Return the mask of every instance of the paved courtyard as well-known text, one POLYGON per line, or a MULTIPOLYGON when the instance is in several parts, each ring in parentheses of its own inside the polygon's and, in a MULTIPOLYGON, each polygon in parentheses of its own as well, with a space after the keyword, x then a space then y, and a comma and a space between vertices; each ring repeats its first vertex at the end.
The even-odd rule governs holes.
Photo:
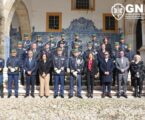
POLYGON ((37 95, 35 99, 30 97, 26 98, 23 98, 22 96, 17 99, 13 97, 9 99, 5 97, 4 99, 0 99, 0 111, 1 109, 0 116, 0 120, 99 120, 144 120, 145 118, 145 98, 140 98, 142 99, 130 97, 127 99, 123 98, 119 99, 115 98, 115 97, 111 99, 107 98, 103 99, 99 98, 101 97, 90 99, 85 98, 81 100, 77 98, 67 99, 69 98, 60 99, 62 98, 53 99, 52 96, 49 98, 39 98, 37 95))

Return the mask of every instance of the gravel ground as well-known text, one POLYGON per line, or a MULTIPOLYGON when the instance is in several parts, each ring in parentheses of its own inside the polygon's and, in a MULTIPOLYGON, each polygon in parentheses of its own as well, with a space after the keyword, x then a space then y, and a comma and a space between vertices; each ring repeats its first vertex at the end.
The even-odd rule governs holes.
POLYGON ((32 98, 30 97, 26 98, 20 97, 17 99, 13 97, 9 99, 8 98, 0 99, 0 111, 1 109, 0 116, 0 120, 99 120, 144 120, 145 118, 145 98, 140 98, 142 99, 136 98, 131 98, 127 99, 121 98, 122 99, 113 98, 111 99, 107 98, 103 99, 99 98, 87 99, 82 99, 82 100, 77 98, 69 99, 68 98, 62 99, 61 98, 53 99, 52 97, 45 99, 47 98, 38 98, 40 97, 32 98))

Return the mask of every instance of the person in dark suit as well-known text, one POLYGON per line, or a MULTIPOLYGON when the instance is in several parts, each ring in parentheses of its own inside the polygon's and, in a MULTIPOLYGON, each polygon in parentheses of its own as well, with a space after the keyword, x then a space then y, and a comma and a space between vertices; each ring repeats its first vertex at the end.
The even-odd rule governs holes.
POLYGON ((24 66, 24 68, 26 76, 26 93, 25 97, 28 97, 29 95, 30 87, 30 83, 31 85, 31 95, 34 99, 35 95, 34 97, 34 90, 36 78, 37 68, 37 62, 35 58, 33 57, 33 53, 30 49, 28 52, 28 58, 26 58, 24 66))
POLYGON ((138 97, 141 98, 143 86, 144 74, 145 74, 144 71, 144 65, 142 60, 141 62, 141 56, 139 55, 135 55, 134 60, 134 62, 132 62, 130 67, 132 74, 132 75, 134 79, 132 80, 134 80, 134 84, 133 85, 135 89, 134 93, 134 97, 138 97))
POLYGON ((90 97, 93 98, 93 94, 94 84, 94 80, 95 76, 98 72, 98 65, 96 61, 92 52, 91 51, 88 55, 87 60, 85 62, 85 66, 84 64, 86 75, 87 73, 87 84, 88 96, 87 94, 88 98, 90 97))
POLYGON ((40 96, 41 98, 45 95, 46 98, 48 98, 50 94, 49 92, 49 88, 50 74, 51 64, 52 66, 51 61, 51 59, 47 57, 47 54, 45 53, 43 53, 41 57, 41 60, 39 61, 38 68, 40 83, 40 96))
POLYGON ((102 83, 102 98, 104 98, 107 93, 107 95, 110 99, 111 98, 112 98, 111 94, 111 90, 112 78, 112 74, 114 66, 114 64, 112 60, 112 59, 109 58, 109 52, 105 52, 104 55, 105 57, 104 58, 100 63, 100 70, 102 74, 100 75, 102 75, 101 79, 102 83), (107 87, 107 92, 106 90, 107 87))
POLYGON ((8 70, 8 98, 10 98, 12 94, 12 84, 14 80, 15 90, 15 97, 18 98, 18 83, 19 73, 20 63, 18 57, 16 56, 17 54, 16 49, 12 49, 11 54, 11 55, 7 60, 7 65, 6 63, 8 70))
POLYGON ((4 59, 1 57, 0 58, 0 95, 2 99, 4 97, 3 92, 3 71, 5 63, 4 59))

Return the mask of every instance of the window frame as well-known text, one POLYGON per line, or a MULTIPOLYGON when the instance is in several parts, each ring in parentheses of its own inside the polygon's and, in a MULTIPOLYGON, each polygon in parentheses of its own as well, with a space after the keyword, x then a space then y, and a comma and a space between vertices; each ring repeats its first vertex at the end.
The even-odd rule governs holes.
POLYGON ((47 12, 46 15, 46 32, 62 32, 62 13, 60 12, 47 12), (59 29, 50 29, 49 26, 49 16, 59 16, 59 29))
POLYGON ((80 11, 95 11, 96 7, 96 5, 95 4, 96 2, 97 1, 93 0, 93 9, 92 7, 91 9, 89 4, 89 9, 77 9, 75 4, 75 8, 74 5, 76 2, 76 0, 71 0, 71 10, 80 11))
POLYGON ((115 30, 106 30, 106 23, 105 19, 108 15, 109 16, 113 17, 111 13, 104 13, 103 16, 103 32, 108 32, 117 33, 118 31, 118 22, 114 17, 115 21, 115 30))

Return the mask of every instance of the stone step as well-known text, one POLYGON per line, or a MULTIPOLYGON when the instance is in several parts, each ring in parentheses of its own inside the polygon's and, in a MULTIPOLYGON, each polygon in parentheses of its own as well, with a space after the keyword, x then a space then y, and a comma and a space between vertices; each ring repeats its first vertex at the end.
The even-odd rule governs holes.
MULTIPOLYGON (((94 90, 94 96, 101 96, 102 93, 101 90, 94 90)), ((20 96, 24 96, 26 92, 25 89, 19 89, 19 94, 20 96)), ((132 96, 133 95, 133 91, 128 90, 127 93, 128 96, 132 96)), ((116 92, 118 92, 116 90, 112 90, 111 92, 112 96, 116 96, 116 92)), ((82 90, 82 95, 85 96, 87 95, 87 91, 86 90, 82 90)), ((69 92, 69 90, 64 90, 64 95, 67 96, 68 96, 69 92)), ((7 95, 8 91, 5 87, 4 89, 4 95, 8 96, 7 95)), ((39 90, 36 89, 35 91, 35 95, 39 95, 39 90)), ((50 90, 50 95, 53 96, 54 95, 54 91, 52 90, 50 90)), ((75 87, 74 94, 74 96, 77 92, 76 88, 75 87)), ((14 96, 14 90, 13 88, 12 93, 14 96)), ((143 95, 145 95, 145 92, 143 92, 143 95)))
MULTIPOLYGON (((94 85, 94 90, 99 90, 103 88, 99 85, 95 86, 94 85)), ((64 88, 65 90, 69 90, 70 89, 69 85, 65 85, 64 88)), ((19 85, 19 89, 25 89, 25 86, 21 85, 19 85)), ((134 88, 132 86, 128 86, 128 90, 132 90, 134 88)), ((87 88, 87 86, 82 86, 82 90, 86 90, 87 88)), ((117 88, 117 86, 112 86, 112 90, 116 90, 117 88)), ((54 86, 50 86, 50 90, 54 90, 54 86)), ((40 86, 36 86, 36 89, 39 90, 40 86)), ((4 84, 4 88, 7 88, 6 84, 5 86, 4 84)), ((145 89, 145 85, 143 88, 145 89)), ((76 86, 75 85, 75 87, 76 87, 76 86)))

